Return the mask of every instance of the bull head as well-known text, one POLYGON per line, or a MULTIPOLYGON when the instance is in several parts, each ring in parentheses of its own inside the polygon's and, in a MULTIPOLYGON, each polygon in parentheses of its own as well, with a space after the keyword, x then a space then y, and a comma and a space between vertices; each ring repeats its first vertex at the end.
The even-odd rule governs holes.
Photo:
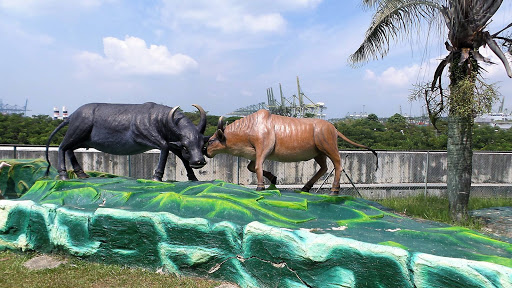
POLYGON ((191 106, 194 106, 200 111, 200 120, 198 125, 194 126, 192 122, 188 119, 184 119, 180 121, 180 129, 175 119, 175 114, 179 107, 179 106, 172 108, 168 115, 168 122, 171 129, 178 135, 180 135, 180 140, 175 142, 169 142, 168 144, 176 150, 180 150, 183 158, 189 162, 190 167, 197 169, 203 167, 206 163, 203 156, 202 149, 204 141, 203 133, 204 133, 206 125, 206 114, 201 106, 195 104, 191 106), (185 120, 185 122, 181 121, 185 120))
POLYGON ((223 116, 221 116, 218 121, 217 130, 214 134, 214 135, 210 137, 207 143, 206 150, 204 154, 208 157, 211 158, 216 154, 226 147, 226 142, 225 144, 226 139, 224 133, 225 125, 223 116))
MULTIPOLYGON (((198 130, 201 134, 204 134, 207 122, 206 113, 203 108, 200 105, 196 104, 191 105, 193 106, 199 110, 200 114, 200 120, 197 126, 196 126, 198 130)), ((175 106, 169 113, 169 124, 174 131, 178 131, 177 127, 176 126, 174 117, 176 110, 180 108, 180 106, 175 106)))

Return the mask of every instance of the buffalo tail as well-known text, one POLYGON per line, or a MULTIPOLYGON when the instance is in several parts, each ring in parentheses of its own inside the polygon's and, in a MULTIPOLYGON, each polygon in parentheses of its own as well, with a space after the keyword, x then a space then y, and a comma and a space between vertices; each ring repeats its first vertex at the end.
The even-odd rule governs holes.
POLYGON ((357 143, 349 139, 344 135, 341 132, 337 131, 338 136, 348 143, 357 147, 363 148, 368 150, 372 152, 375 155, 376 159, 376 171, 378 168, 378 157, 376 151, 373 149, 364 145, 357 143))

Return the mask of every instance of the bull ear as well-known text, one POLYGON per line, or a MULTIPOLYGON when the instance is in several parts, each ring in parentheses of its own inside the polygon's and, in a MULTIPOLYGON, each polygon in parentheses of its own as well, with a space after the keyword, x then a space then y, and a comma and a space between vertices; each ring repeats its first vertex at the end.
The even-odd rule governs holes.
POLYGON ((178 150, 181 150, 182 146, 183 145, 179 142, 169 142, 169 146, 172 146, 170 147, 178 150))
POLYGON ((217 137, 219 141, 224 142, 226 140, 223 130, 219 129, 217 131, 217 137))

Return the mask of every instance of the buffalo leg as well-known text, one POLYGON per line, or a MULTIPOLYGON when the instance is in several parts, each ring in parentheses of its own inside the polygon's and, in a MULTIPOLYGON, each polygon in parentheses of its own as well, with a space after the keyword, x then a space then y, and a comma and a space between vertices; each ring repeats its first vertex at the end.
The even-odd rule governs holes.
POLYGON ((80 165, 77 160, 73 150, 68 150, 66 153, 68 158, 72 165, 74 172, 78 178, 82 179, 89 178, 89 175, 85 173, 80 165))
POLYGON ((160 152, 158 164, 153 176, 153 180, 156 181, 160 181, 161 183, 163 176, 165 167, 169 153, 169 150, 167 149, 161 149, 160 152))
POLYGON ((75 158, 73 150, 78 147, 89 137, 91 130, 93 124, 88 121, 83 121, 79 122, 70 122, 68 129, 59 147, 58 160, 58 169, 59 175, 61 180, 68 180, 66 165, 66 155, 69 157, 75 171, 79 170, 77 174, 78 177, 83 176, 80 172, 81 168, 75 158))
POLYGON ((58 169, 59 178, 62 180, 68 180, 69 178, 67 174, 65 155, 67 151, 61 146, 63 145, 60 145, 58 151, 58 169))
MULTIPOLYGON (((264 169, 262 175, 266 178, 273 184, 275 185, 277 182, 277 177, 270 172, 265 170, 264 169)), ((249 165, 247 167, 248 170, 253 173, 257 173, 256 170, 256 165, 255 161, 250 161, 249 165)), ((258 184, 257 191, 260 191, 265 189, 265 188, 264 184, 260 185, 260 180, 258 180, 258 184)), ((261 183, 263 183, 263 179, 261 179, 261 183)))
POLYGON ((339 153, 337 149, 332 149, 334 150, 326 155, 331 159, 331 160, 334 166, 335 174, 334 173, 334 178, 331 190, 330 195, 338 195, 340 190, 340 186, 341 168, 341 159, 339 155, 339 153))
POLYGON ((301 191, 308 192, 310 191, 316 181, 323 175, 327 172, 327 168, 326 157, 324 154, 320 154, 313 159, 319 164, 320 168, 314 175, 304 186, 301 190, 301 191))
POLYGON ((181 160, 187 172, 187 176, 188 180, 193 181, 198 181, 197 176, 196 178, 195 174, 188 161, 184 159, 181 153, 175 153, 177 157, 181 160))

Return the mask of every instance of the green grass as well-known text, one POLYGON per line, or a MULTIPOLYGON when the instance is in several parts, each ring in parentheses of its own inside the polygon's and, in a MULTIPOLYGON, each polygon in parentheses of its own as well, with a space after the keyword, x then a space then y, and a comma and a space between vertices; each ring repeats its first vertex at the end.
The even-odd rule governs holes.
POLYGON ((166 274, 161 274, 149 270, 130 268, 113 265, 107 265, 89 262, 75 257, 54 256, 63 259, 67 259, 67 263, 53 269, 31 270, 23 266, 26 261, 38 255, 32 252, 28 253, 21 253, 9 251, 0 252, 0 270, 2 274, 0 278, 0 287, 68 287, 72 288, 89 287, 101 288, 110 287, 175 287, 198 288, 207 288, 220 286, 221 282, 207 279, 188 277, 178 277, 174 275, 166 274))
MULTIPOLYGON (((392 209, 399 213, 402 213, 408 216, 416 217, 465 227, 472 229, 479 230, 484 226, 479 219, 471 218, 462 222, 454 223, 450 217, 448 199, 442 197, 418 195, 419 196, 407 197, 400 197, 377 200, 377 202, 384 206, 392 209)), ((468 208, 470 210, 475 210, 493 207, 501 207, 512 206, 512 198, 476 198, 471 197, 469 201, 468 208)))

